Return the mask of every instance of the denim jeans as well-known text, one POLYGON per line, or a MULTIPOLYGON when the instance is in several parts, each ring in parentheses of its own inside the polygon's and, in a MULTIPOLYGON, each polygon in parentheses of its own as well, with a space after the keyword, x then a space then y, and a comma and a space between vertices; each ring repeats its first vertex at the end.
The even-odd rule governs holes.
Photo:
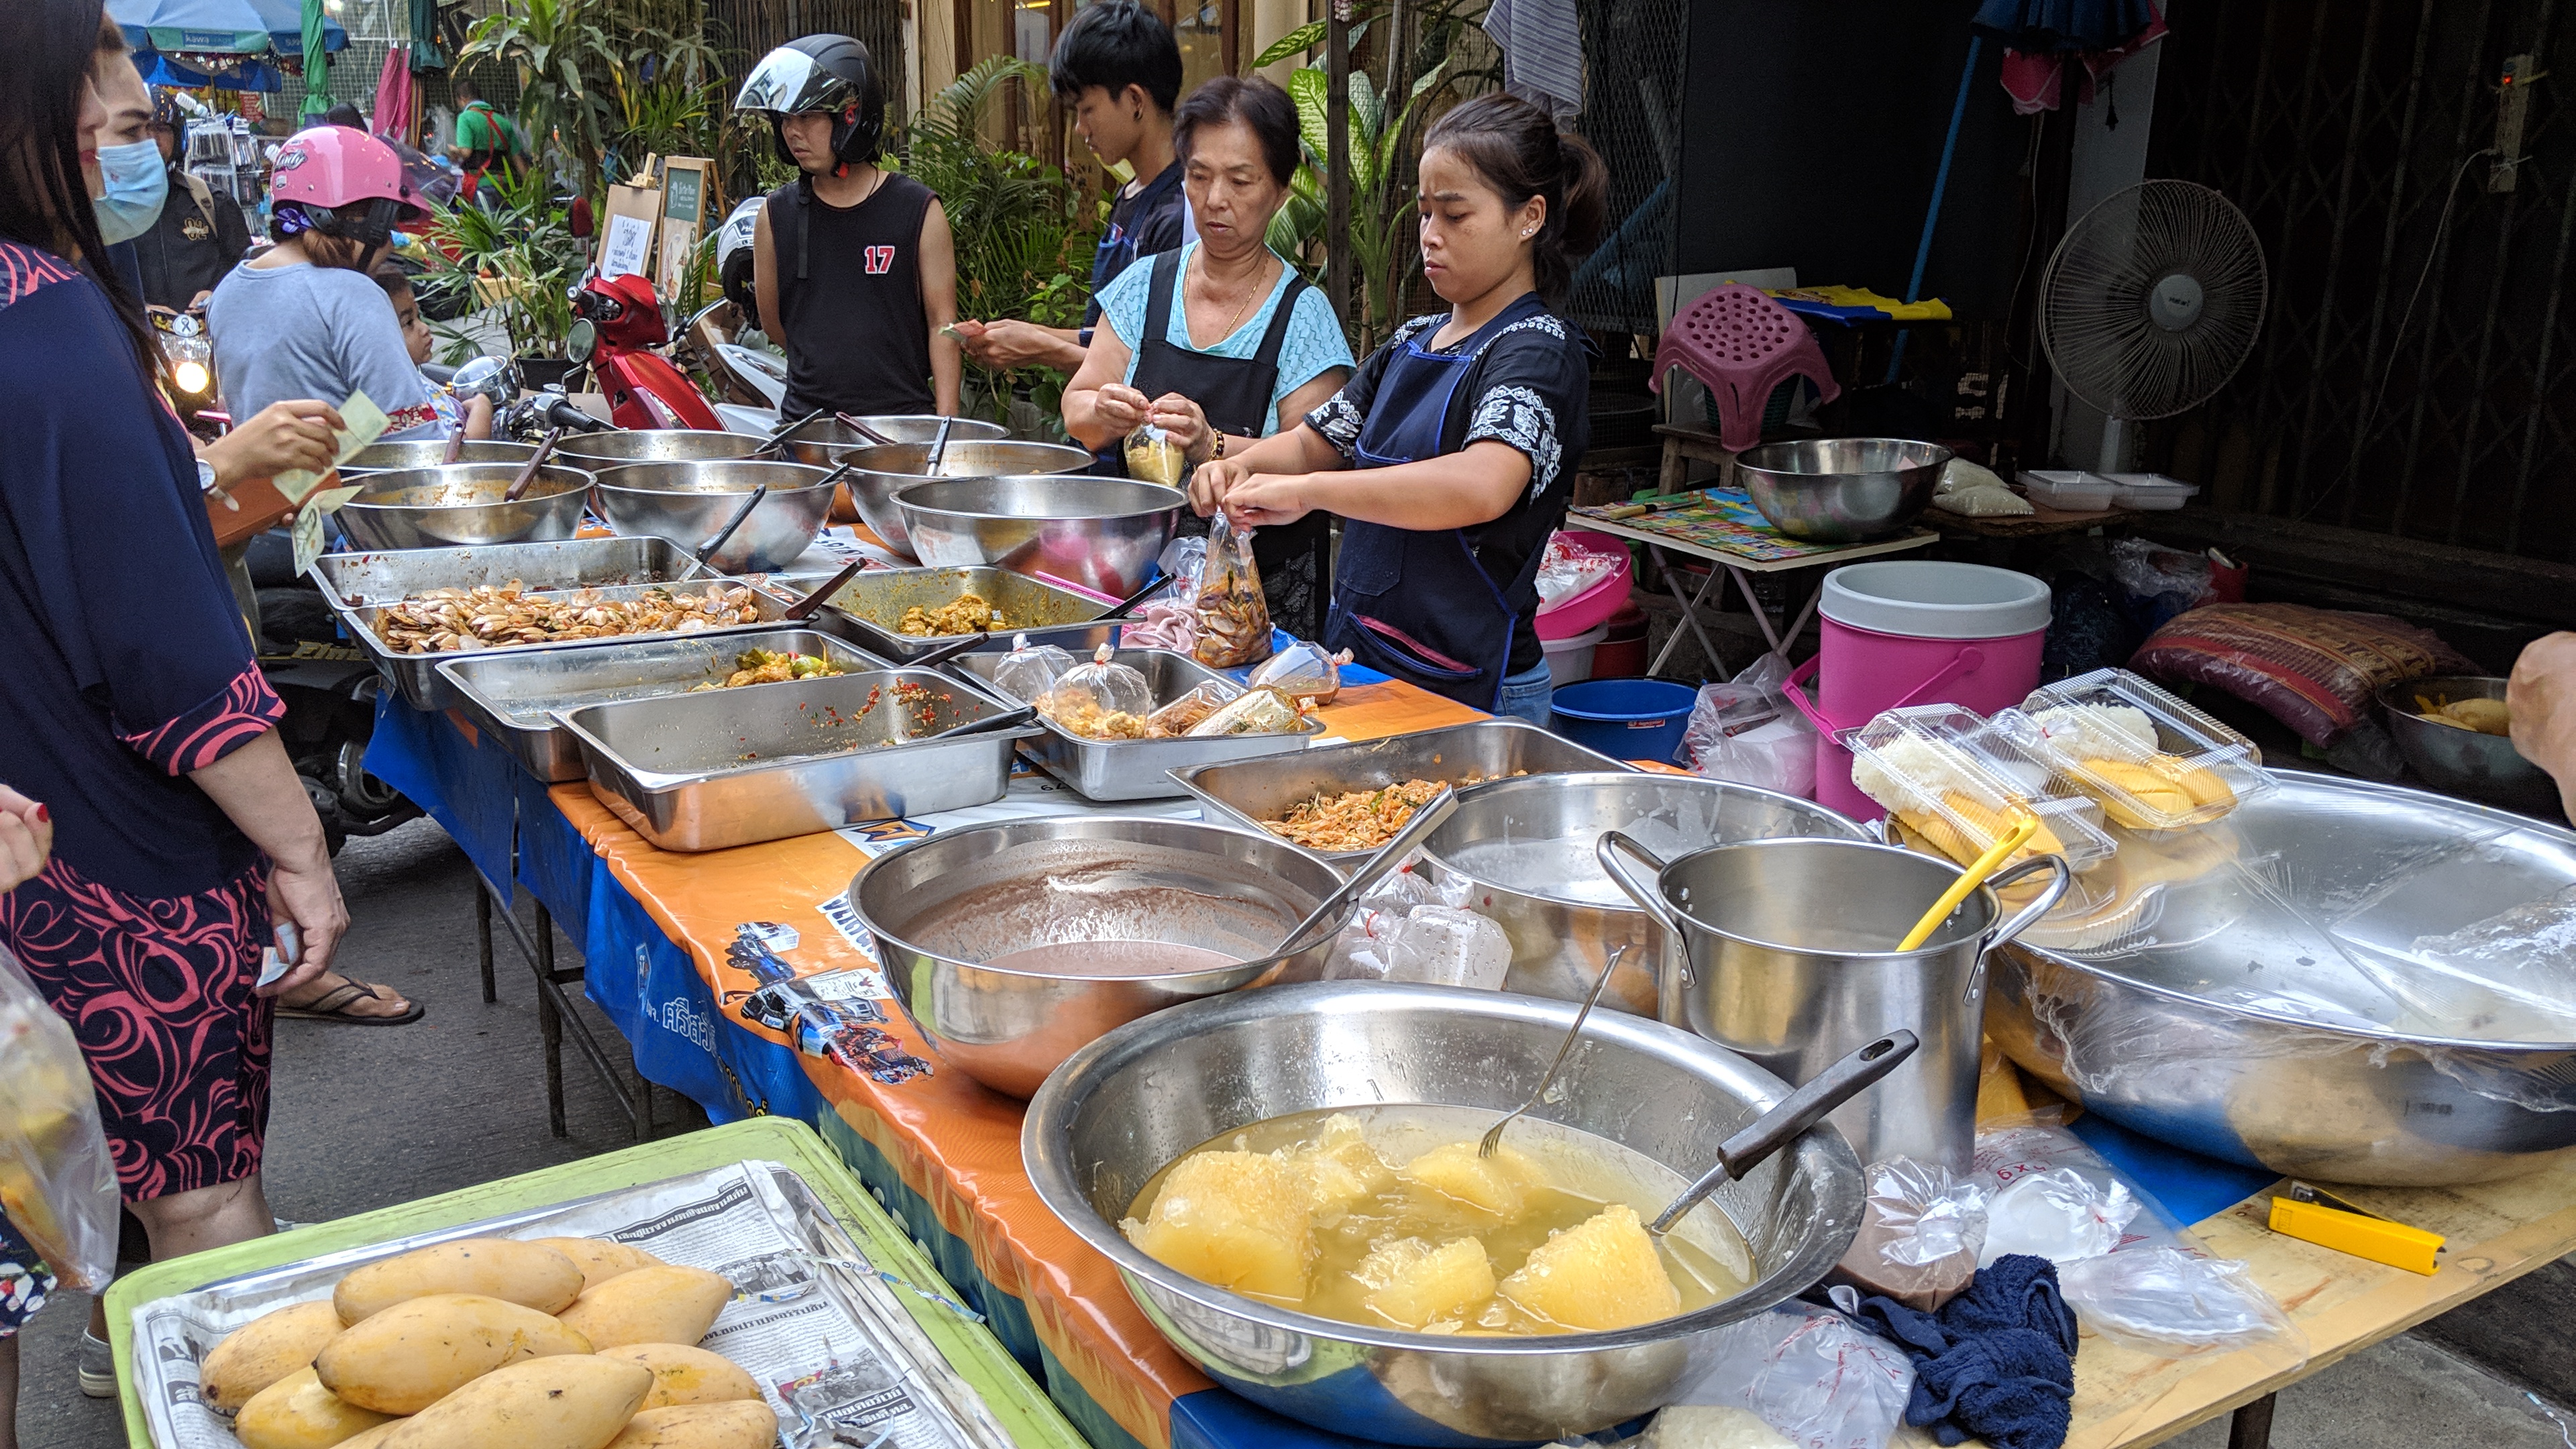
POLYGON ((1550 724, 1552 687, 1549 668, 1543 663, 1521 673, 1508 675, 1503 679, 1495 713, 1500 716, 1517 718, 1546 729, 1550 724))

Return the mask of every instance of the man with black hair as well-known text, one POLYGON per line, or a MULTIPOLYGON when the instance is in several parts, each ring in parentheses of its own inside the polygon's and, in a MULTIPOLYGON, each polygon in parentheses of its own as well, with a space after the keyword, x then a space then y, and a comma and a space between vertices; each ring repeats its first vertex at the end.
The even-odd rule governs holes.
POLYGON ((1182 64, 1174 34, 1155 13, 1132 0, 1108 0, 1081 10, 1051 52, 1050 85, 1055 95, 1073 108, 1075 130, 1106 167, 1129 162, 1134 176, 1114 201, 1108 229, 1095 250, 1090 300, 1080 329, 1049 327, 1023 320, 961 321, 955 329, 966 354, 987 367, 1002 369, 1036 365, 1070 373, 1081 366, 1100 310, 1099 292, 1139 257, 1178 249, 1192 234, 1173 137, 1173 115, 1182 82, 1182 64))
POLYGON ((251 238, 240 207, 227 199, 214 196, 206 181, 187 171, 184 162, 185 120, 169 90, 156 93, 150 128, 168 174, 169 198, 150 231, 135 241, 142 279, 142 296, 148 304, 186 312, 202 301, 249 249, 251 238))

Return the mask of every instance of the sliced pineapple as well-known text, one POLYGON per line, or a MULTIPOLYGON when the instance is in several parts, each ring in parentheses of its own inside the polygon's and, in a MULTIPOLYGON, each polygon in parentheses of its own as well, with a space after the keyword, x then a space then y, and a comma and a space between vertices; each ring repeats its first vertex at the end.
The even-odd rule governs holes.
POLYGON ((1545 1185, 1546 1174, 1530 1159, 1508 1147, 1500 1147, 1491 1158, 1480 1158, 1476 1141, 1450 1143, 1417 1157, 1404 1168, 1404 1175, 1412 1181, 1510 1222, 1521 1213, 1528 1189, 1545 1185))
POLYGON ((1502 1281, 1498 1293, 1528 1314, 1571 1330, 1605 1330, 1627 1327, 1671 1316, 1679 1311, 1679 1292, 1664 1268, 1655 1245, 1632 1207, 1615 1204, 1575 1227, 1556 1234, 1529 1255, 1523 1266, 1502 1281))
POLYGON ((1487 1251, 1479 1238, 1463 1237, 1435 1249, 1421 1239, 1408 1237, 1379 1245, 1352 1274, 1370 1289, 1364 1304, 1398 1326, 1419 1331, 1440 1323, 1452 1332, 1464 1315, 1493 1297, 1496 1283, 1487 1251))
POLYGON ((1206 1282, 1250 1294, 1294 1302, 1304 1299, 1314 1247, 1306 1190, 1285 1164, 1267 1154, 1235 1151, 1203 1153, 1181 1160, 1168 1175, 1144 1223, 1128 1218, 1120 1227, 1132 1243, 1162 1263, 1206 1282))

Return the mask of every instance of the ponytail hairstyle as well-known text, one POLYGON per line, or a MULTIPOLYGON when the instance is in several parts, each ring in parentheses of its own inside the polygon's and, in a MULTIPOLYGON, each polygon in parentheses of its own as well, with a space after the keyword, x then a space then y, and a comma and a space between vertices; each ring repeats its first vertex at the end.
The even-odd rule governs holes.
POLYGON ((1504 92, 1477 96, 1447 112, 1430 128, 1423 149, 1448 148, 1467 161, 1503 200, 1507 211, 1516 210, 1534 196, 1545 199, 1544 223, 1531 242, 1535 280, 1542 297, 1552 306, 1561 304, 1571 280, 1574 261, 1596 248, 1607 222, 1607 166, 1587 141, 1572 132, 1559 130, 1546 111, 1504 92))

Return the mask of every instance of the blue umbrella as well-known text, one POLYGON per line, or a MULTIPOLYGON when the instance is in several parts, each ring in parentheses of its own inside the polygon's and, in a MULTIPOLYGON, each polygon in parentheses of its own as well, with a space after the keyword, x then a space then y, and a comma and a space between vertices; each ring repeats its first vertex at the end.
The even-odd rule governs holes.
MULTIPOLYGON (((300 0, 111 0, 107 7, 136 51, 302 56, 305 49, 304 7, 300 0)), ((343 26, 325 18, 322 49, 334 51, 346 48, 349 39, 343 26)))
POLYGON ((133 56, 147 83, 154 86, 173 86, 191 89, 212 88, 271 93, 284 90, 284 76, 278 68, 265 60, 245 58, 235 65, 212 71, 185 64, 169 55, 151 51, 139 51, 133 56))

